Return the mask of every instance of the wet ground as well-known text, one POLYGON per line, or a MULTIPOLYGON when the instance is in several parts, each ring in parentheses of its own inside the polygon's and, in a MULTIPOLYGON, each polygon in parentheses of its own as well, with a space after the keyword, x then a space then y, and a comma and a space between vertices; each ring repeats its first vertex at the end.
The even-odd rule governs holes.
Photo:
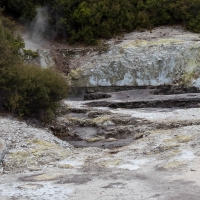
POLYGON ((198 200, 200 197, 199 193, 200 187, 196 185, 194 181, 180 180, 170 180, 167 172, 157 172, 156 176, 153 174, 146 173, 142 170, 137 171, 133 171, 120 169, 116 170, 112 170, 101 168, 94 170, 95 166, 88 168, 83 172, 80 171, 70 175, 65 170, 62 177, 55 176, 55 180, 45 180, 40 181, 36 180, 42 176, 37 174, 28 176, 26 175, 21 175, 21 178, 16 179, 12 178, 13 183, 8 182, 5 178, 3 178, 5 182, 3 188, 1 183, 0 185, 0 189, 3 189, 2 196, 2 200, 10 199, 23 200, 29 199, 34 200, 39 199, 43 200, 50 199, 56 199, 56 195, 60 199, 82 200, 80 199, 89 200, 96 199, 105 200, 148 200, 175 200, 179 199, 184 200, 198 200), (16 180, 19 184, 15 184, 16 180), (7 198, 4 198, 6 194, 7 198))
POLYGON ((57 124, 52 127, 52 131, 61 139, 68 142, 78 148, 86 147, 111 148, 126 146, 132 143, 137 139, 145 137, 149 131, 160 129, 176 128, 178 127, 194 125, 199 125, 200 121, 194 116, 191 120, 187 119, 179 121, 180 115, 175 119, 166 123, 163 121, 168 115, 172 115, 180 109, 196 108, 200 108, 200 94, 197 88, 192 87, 186 89, 180 86, 164 86, 151 89, 139 89, 105 93, 101 92, 88 94, 80 93, 78 98, 87 99, 87 101, 78 101, 77 97, 73 99, 72 96, 68 102, 72 102, 64 115, 60 117, 57 124), (160 116, 160 120, 152 121, 152 116, 160 116), (67 125, 68 129, 64 130, 67 125), (151 118, 147 118, 148 114, 151 118))
MULTIPOLYGON (((178 199, 185 200, 198 200, 200 197, 200 169, 199 171, 200 162, 199 158, 200 154, 199 142, 200 142, 199 132, 200 126, 196 125, 184 126, 178 128, 158 129, 150 132, 144 137, 140 137, 133 141, 128 145, 121 147, 117 147, 110 149, 107 148, 103 149, 91 147, 83 148, 72 148, 71 153, 60 160, 55 159, 40 165, 41 169, 36 171, 27 171, 28 163, 23 173, 2 174, 0 181, 0 196, 2 200, 35 200, 39 199, 44 200, 52 200, 56 199, 67 200, 67 199, 74 200, 100 200, 134 200, 174 200, 178 199)), ((176 115, 182 114, 190 120, 192 116, 190 113, 196 114, 196 118, 200 119, 200 115, 197 115, 200 109, 196 109, 196 113, 193 109, 168 110, 152 110, 149 109, 141 111, 137 110, 135 113, 132 109, 131 115, 141 112, 147 116, 141 116, 141 120, 147 119, 153 123, 165 115, 162 119, 166 125, 169 121, 165 112, 169 114, 176 115), (149 114, 152 113, 151 120, 149 114), (156 113, 159 115, 152 115, 156 113)), ((38 157, 49 157, 53 154, 48 154, 42 146, 42 151, 37 154, 38 157)), ((13 164, 18 166, 21 161, 19 157, 13 164)), ((17 131, 20 127, 20 123, 15 122, 17 131)), ((59 154, 60 149, 54 149, 55 153, 59 154)), ((127 110, 116 110, 116 112, 124 112, 127 110)), ((171 120, 176 123, 182 119, 171 120)), ((10 121, 12 123, 6 125, 9 127, 14 122, 10 121)), ((44 130, 41 134, 45 135, 44 130)), ((79 102, 76 107, 80 106, 79 102)), ((39 134, 39 130, 35 129, 39 134)), ((50 148, 50 142, 48 148, 50 148)))
MULTIPOLYGON (((200 127, 200 108, 136 108, 132 109, 122 108, 98 107, 86 106, 90 102, 95 102, 102 101, 102 99, 91 101, 76 101, 66 100, 63 105, 65 109, 63 113, 51 127, 54 134, 73 145, 74 147, 69 145, 63 149, 64 145, 47 130, 40 130, 28 126, 24 123, 6 119, 1 119, 0 133, 6 138, 9 132, 9 150, 6 155, 0 181, 0 196, 2 200, 35 200, 39 199, 44 200, 65 199, 76 200, 106 200, 174 200, 178 199, 185 200, 198 200, 200 197, 200 172, 199 168, 200 164, 200 137, 199 133, 200 127)), ((121 102, 123 96, 128 94, 133 98, 139 99, 139 94, 141 99, 147 94, 155 96, 147 90, 143 90, 134 97, 135 91, 117 92, 110 99, 115 95, 121 95, 121 102)), ((174 98, 179 97, 175 94, 174 98)), ((189 97, 184 94, 187 99, 189 97)))
MULTIPOLYGON (((139 89, 137 90, 131 90, 118 92, 108 93, 106 94, 112 96, 104 100, 91 102, 87 103, 88 106, 97 107, 102 107, 103 106, 113 108, 126 108, 130 109, 137 108, 149 108, 147 107, 154 108, 187 108, 198 107, 200 106, 199 101, 200 103, 200 93, 182 93, 174 94, 177 91, 172 91, 173 93, 171 93, 163 94, 162 90, 152 89, 139 89)), ((94 93, 90 95, 94 96, 94 93)), ((99 95, 98 92, 97 95, 99 95)))

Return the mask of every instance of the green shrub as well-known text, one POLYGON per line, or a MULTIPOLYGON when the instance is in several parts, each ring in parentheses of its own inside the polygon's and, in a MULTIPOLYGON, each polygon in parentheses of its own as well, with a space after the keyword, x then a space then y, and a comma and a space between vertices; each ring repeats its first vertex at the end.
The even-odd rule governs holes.
MULTIPOLYGON (((28 65, 23 63, 22 57, 20 51, 24 46, 22 39, 16 34, 15 29, 15 25, 9 19, 5 19, 2 15, 0 21, 0 86, 0 108, 11 112, 16 114, 21 117, 25 116, 30 117, 36 117, 42 120, 47 120, 51 118, 55 115, 56 110, 59 106, 59 101, 67 96, 67 84, 64 78, 57 72, 51 69, 42 69, 38 67, 28 65)), ((26 51, 24 52, 28 54, 33 52, 26 51)))
POLYGON ((31 62, 31 61, 39 56, 38 52, 36 51, 29 50, 23 49, 21 52, 22 56, 21 54, 23 60, 25 60, 23 61, 27 63, 31 62))
POLYGON ((6 92, 4 96, 5 98, 3 104, 4 108, 20 116, 28 116, 37 117, 43 120, 46 114, 46 120, 49 116, 50 118, 49 114, 56 113, 55 112, 59 105, 59 101, 67 96, 67 83, 61 75, 54 71, 50 69, 42 69, 38 67, 35 67, 27 65, 22 65, 18 66, 14 66, 8 69, 7 73, 0 73, 1 86, 0 88, 6 92))

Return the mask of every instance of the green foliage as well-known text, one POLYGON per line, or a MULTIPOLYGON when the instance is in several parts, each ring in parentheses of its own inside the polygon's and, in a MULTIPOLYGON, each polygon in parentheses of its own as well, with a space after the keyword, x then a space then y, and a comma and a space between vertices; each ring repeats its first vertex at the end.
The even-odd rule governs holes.
POLYGON ((22 39, 16 33, 16 31, 15 24, 7 18, 5 18, 0 14, 0 56, 0 69, 8 66, 12 66, 14 63, 18 63, 20 62, 19 53, 19 49, 24 47, 24 43, 22 39))
POLYGON ((29 1, 21 0, 3 0, 2 3, 3 6, 6 6, 6 9, 14 14, 14 16, 20 17, 20 18, 24 20, 27 19, 31 19, 35 16, 36 12, 36 8, 42 5, 39 3, 43 1, 37 0, 27 0, 29 1))
POLYGON ((24 19, 31 19, 35 14, 37 6, 47 6, 50 14, 49 20, 53 29, 54 29, 58 36, 61 36, 67 38, 72 42, 83 41, 89 44, 96 43, 98 38, 108 38, 130 31, 137 29, 142 29, 146 28, 151 29, 155 26, 177 24, 183 24, 186 28, 195 32, 200 32, 200 1, 198 0, 122 0, 48 0, 8 0, 10 1, 2 0, 2 5, 6 6, 7 10, 24 19))
POLYGON ((37 57, 38 57, 38 52, 36 51, 29 50, 23 49, 22 52, 22 57, 24 61, 28 61, 33 59, 37 57))
MULTIPOLYGON (((20 54, 20 49, 24 48, 24 44, 22 40, 16 33, 14 24, 9 20, 1 16, 0 21, 0 87, 0 108, 6 110, 16 114, 21 117, 25 116, 32 117, 36 117, 42 120, 47 120, 54 116, 57 108, 59 107, 59 101, 67 96, 67 84, 63 77, 59 74, 53 70, 49 69, 42 69, 38 67, 24 64, 20 54)), ((25 55, 37 56, 34 52, 24 50, 25 55)))
POLYGON ((5 72, 0 74, 0 79, 1 83, 0 90, 5 91, 4 98, 3 106, 8 110, 21 116, 32 116, 37 117, 41 119, 42 118, 49 113, 55 113, 56 108, 59 106, 59 100, 65 98, 67 94, 67 85, 64 79, 56 72, 49 69, 43 69, 36 67, 25 65, 21 65, 19 66, 14 66, 10 68, 5 72))

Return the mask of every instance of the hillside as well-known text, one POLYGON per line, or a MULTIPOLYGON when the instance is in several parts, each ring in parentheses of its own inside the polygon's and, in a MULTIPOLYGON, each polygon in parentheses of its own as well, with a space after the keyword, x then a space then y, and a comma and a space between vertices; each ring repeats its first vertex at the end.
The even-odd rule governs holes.
POLYGON ((39 27, 39 34, 44 34, 46 38, 62 38, 66 41, 75 42, 85 42, 88 44, 98 43, 97 38, 110 38, 128 32, 135 30, 142 30, 147 29, 151 30, 154 26, 180 24, 189 30, 196 32, 200 32, 199 17, 200 19, 200 4, 199 0, 123 0, 125 1, 117 0, 99 0, 101 1, 93 0, 75 0, 52 0, 48 1, 44 0, 28 0, 30 1, 22 0, 10 0, 8 1, 4 0, 0 2, 2 7, 5 7, 6 11, 11 14, 22 23, 26 24, 32 22, 39 11, 42 19, 46 23, 39 27))

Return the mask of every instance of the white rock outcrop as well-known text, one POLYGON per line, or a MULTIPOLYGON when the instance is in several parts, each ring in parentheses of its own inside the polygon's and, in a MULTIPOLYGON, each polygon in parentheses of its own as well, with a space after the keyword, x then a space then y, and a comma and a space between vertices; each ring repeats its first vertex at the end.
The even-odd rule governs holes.
POLYGON ((55 67, 55 63, 53 59, 53 56, 50 50, 43 50, 39 49, 41 50, 37 50, 38 55, 37 62, 38 60, 38 65, 42 67, 43 68, 55 67))
POLYGON ((174 84, 181 83, 189 85, 194 85, 198 87, 200 86, 200 41, 198 34, 186 33, 179 37, 177 36, 173 38, 164 38, 149 40, 140 39, 142 40, 126 40, 110 49, 107 53, 94 57, 93 60, 74 70, 73 69, 69 75, 69 79, 72 86, 85 87, 110 86, 146 86, 153 85, 151 86, 174 84))

